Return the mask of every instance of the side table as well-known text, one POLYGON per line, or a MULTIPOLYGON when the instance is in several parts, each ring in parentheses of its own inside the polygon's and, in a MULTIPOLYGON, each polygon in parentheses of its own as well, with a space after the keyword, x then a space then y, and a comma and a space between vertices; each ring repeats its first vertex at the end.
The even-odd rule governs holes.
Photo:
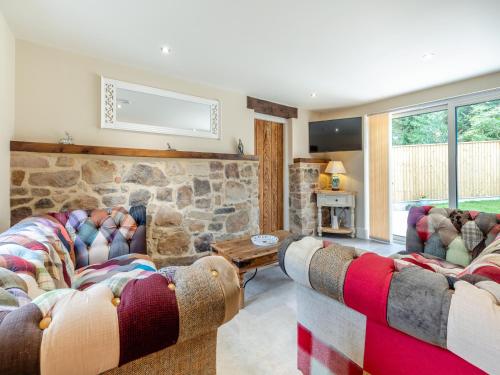
POLYGON ((322 232, 337 234, 343 234, 350 235, 353 239, 356 235, 355 216, 355 193, 349 191, 317 190, 315 192, 317 196, 318 218, 318 226, 317 230, 318 236, 322 236, 322 232), (330 211, 335 211, 335 208, 342 208, 347 209, 351 212, 346 218, 346 223, 342 223, 337 230, 331 227, 322 226, 322 207, 330 207, 330 211))

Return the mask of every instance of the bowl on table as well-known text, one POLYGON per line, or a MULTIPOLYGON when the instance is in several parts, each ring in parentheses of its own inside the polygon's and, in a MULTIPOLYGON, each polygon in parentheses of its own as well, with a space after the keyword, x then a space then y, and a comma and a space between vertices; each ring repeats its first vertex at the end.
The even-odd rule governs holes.
POLYGON ((251 237, 251 239, 252 243, 257 246, 269 246, 277 244, 279 240, 277 236, 271 235, 255 235, 251 237))

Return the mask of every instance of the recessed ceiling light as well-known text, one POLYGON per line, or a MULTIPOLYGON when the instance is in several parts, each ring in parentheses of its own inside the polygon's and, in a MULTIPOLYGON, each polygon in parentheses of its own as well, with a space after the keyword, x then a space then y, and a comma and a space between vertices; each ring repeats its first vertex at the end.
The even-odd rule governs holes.
POLYGON ((118 109, 121 109, 122 107, 122 105, 121 104, 117 104, 118 109))
POLYGON ((436 54, 432 52, 428 52, 424 54, 423 54, 421 58, 422 58, 423 61, 429 61, 433 59, 436 55, 436 54))
POLYGON ((163 46, 162 48, 161 46, 161 53, 165 55, 167 55, 171 53, 171 48, 167 46, 163 46))
POLYGON ((310 94, 311 98, 316 98, 317 97, 317 93, 314 92, 310 94))

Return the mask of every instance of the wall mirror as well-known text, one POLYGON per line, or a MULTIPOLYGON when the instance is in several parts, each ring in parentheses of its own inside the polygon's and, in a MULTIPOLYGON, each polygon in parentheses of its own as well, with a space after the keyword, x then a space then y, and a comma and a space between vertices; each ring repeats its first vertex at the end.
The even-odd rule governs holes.
POLYGON ((145 86, 101 77, 101 127, 103 128, 165 134, 169 134, 207 138, 220 138, 220 106, 218 101, 145 86))

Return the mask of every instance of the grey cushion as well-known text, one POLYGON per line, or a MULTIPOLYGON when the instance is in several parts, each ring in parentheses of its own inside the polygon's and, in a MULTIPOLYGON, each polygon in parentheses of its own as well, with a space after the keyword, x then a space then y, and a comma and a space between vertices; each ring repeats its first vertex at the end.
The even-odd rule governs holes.
POLYGON ((387 308, 387 317, 389 325, 394 328, 432 344, 446 348, 447 323, 451 300, 452 292, 445 276, 416 266, 411 266, 394 273, 390 287, 387 308))

